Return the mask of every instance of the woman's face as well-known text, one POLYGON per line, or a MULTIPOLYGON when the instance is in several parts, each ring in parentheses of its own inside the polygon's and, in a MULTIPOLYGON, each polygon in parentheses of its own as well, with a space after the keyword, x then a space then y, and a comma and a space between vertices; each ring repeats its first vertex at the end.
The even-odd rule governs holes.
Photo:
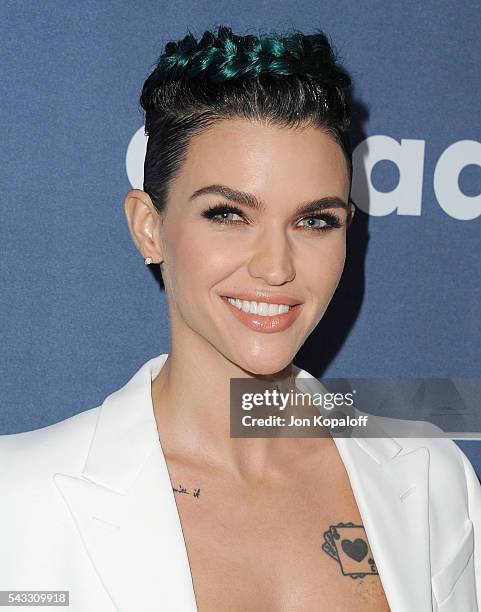
POLYGON ((257 122, 238 119, 222 121, 191 140, 186 159, 171 186, 163 221, 157 228, 163 263, 163 276, 168 298, 173 334, 195 334, 241 368, 255 374, 272 374, 286 367, 321 319, 338 285, 345 261, 346 226, 354 212, 348 205, 349 188, 347 164, 340 146, 324 132, 313 127, 296 130, 263 125, 257 122), (288 311, 266 317, 261 314, 276 312, 258 304, 272 302, 290 307, 288 311), (326 198, 324 207, 301 211, 300 207, 326 198), (234 305, 228 302, 227 297, 241 299, 234 305), (235 211, 225 210, 226 206, 235 207, 235 211))

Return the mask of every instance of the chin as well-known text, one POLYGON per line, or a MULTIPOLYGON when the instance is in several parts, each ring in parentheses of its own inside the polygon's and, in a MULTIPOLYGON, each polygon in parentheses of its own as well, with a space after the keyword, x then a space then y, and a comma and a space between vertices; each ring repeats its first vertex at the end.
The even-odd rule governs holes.
POLYGON ((254 375, 274 375, 288 366, 292 361, 295 356, 296 352, 290 350, 276 351, 270 350, 261 352, 261 354, 257 353, 239 355, 235 361, 239 367, 254 375))

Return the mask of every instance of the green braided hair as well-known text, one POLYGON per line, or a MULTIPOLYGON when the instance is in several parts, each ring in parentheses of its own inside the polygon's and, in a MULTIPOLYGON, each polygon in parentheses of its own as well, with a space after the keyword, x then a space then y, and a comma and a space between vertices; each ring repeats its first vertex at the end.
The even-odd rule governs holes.
POLYGON ((165 208, 169 183, 173 180, 185 158, 190 139, 218 121, 231 118, 242 118, 270 123, 284 128, 311 125, 323 129, 340 145, 345 155, 350 179, 352 179, 352 155, 349 135, 350 109, 345 97, 351 83, 348 73, 338 62, 333 49, 325 34, 319 31, 315 34, 308 35, 295 31, 284 35, 274 34, 239 36, 226 26, 219 26, 217 36, 207 30, 198 42, 191 32, 180 41, 168 42, 154 69, 144 83, 139 103, 146 112, 145 131, 149 137, 144 167, 144 188, 160 212, 165 208))

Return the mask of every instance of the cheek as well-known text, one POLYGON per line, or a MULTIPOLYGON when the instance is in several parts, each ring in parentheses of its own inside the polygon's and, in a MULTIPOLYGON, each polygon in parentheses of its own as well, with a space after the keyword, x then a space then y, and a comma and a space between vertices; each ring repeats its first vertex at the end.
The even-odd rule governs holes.
POLYGON ((344 267, 346 254, 345 239, 340 233, 331 240, 325 240, 321 247, 317 252, 314 261, 311 256, 309 263, 304 266, 306 282, 313 294, 323 301, 327 298, 331 298, 340 280, 344 267))
POLYGON ((232 249, 232 245, 226 236, 217 236, 213 239, 212 233, 202 228, 191 226, 184 224, 182 230, 174 229, 167 232, 166 239, 172 281, 175 285, 178 291, 181 290, 183 294, 194 292, 198 289, 208 289, 235 269, 234 258, 236 251, 232 249))

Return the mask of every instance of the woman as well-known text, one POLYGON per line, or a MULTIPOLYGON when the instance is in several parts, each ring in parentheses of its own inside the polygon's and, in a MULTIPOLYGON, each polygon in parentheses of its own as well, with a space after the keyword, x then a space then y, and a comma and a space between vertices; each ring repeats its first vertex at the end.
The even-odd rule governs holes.
POLYGON ((102 405, 40 430, 3 437, 0 444, 2 490, 10 495, 0 506, 1 528, 0 589, 69 590, 70 609, 179 612, 250 611, 392 610, 398 612, 477 610, 481 595, 481 488, 470 463, 452 440, 399 438, 400 422, 390 419, 375 422, 365 438, 236 438, 230 436, 230 379, 271 380, 280 388, 307 389, 314 378, 292 364, 294 356, 321 319, 337 287, 344 266, 346 233, 355 212, 349 198, 352 170, 348 130, 350 113, 344 98, 350 81, 323 34, 243 37, 222 26, 215 35, 207 31, 199 42, 191 35, 168 45, 142 90, 148 137, 143 190, 131 190, 124 199, 130 233, 146 264, 159 265, 166 291, 172 332, 171 352, 147 361, 124 387, 107 397, 102 405))

